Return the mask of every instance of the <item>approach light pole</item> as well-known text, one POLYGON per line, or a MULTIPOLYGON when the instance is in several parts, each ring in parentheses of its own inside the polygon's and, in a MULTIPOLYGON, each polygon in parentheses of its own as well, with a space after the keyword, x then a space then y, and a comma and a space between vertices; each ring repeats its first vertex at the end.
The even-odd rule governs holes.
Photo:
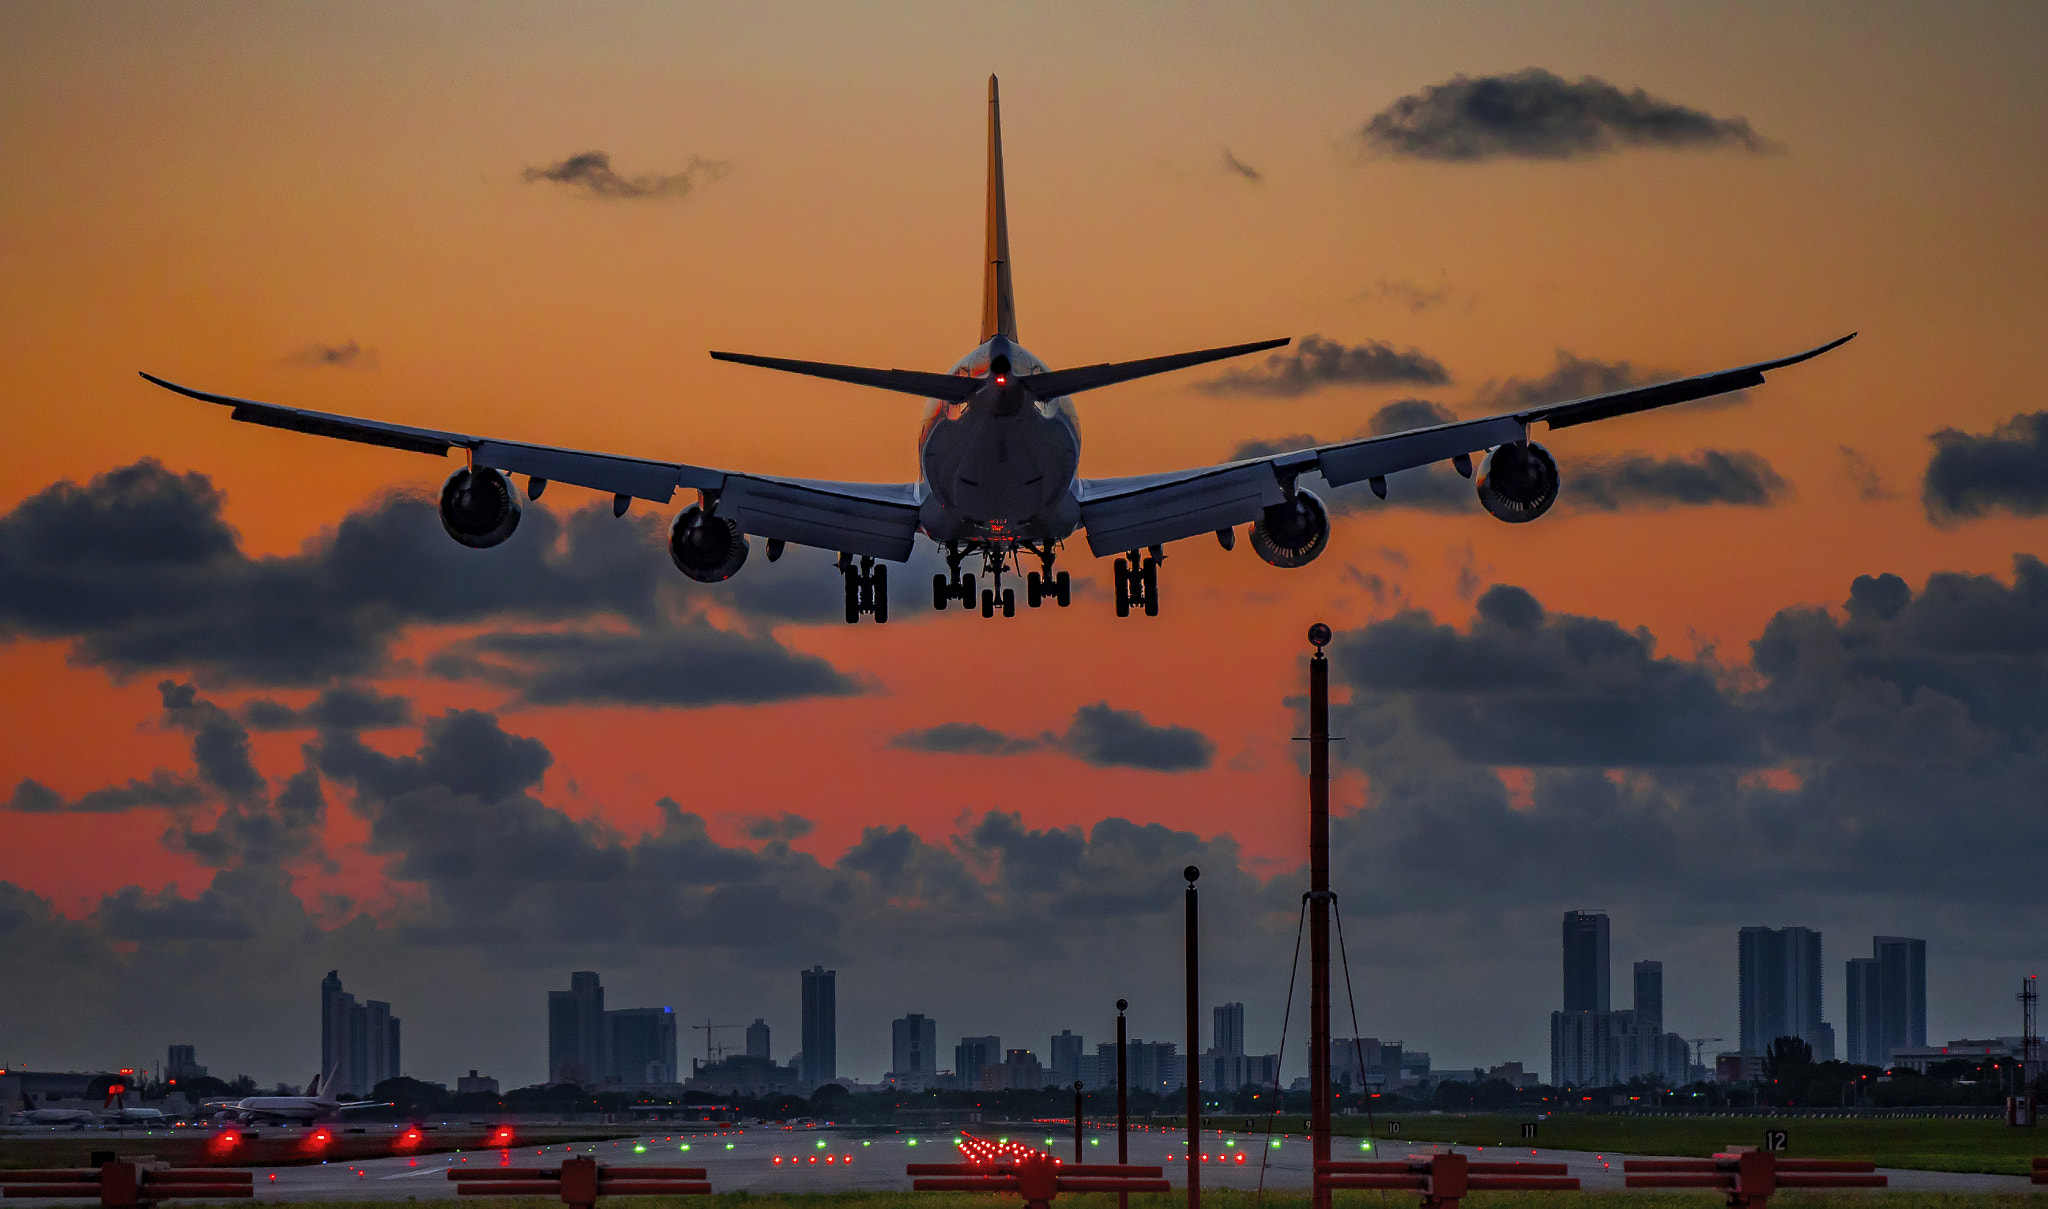
MULTIPOLYGON (((1117 1161, 1120 1166, 1129 1163, 1128 1140, 1129 1122, 1126 1047, 1126 1020, 1127 1000, 1120 998, 1116 1001, 1116 1076, 1117 1098, 1117 1161)), ((1118 1191, 1118 1209, 1128 1209, 1128 1191, 1118 1191)))
POLYGON ((1186 1033, 1187 1055, 1184 1065, 1188 1118, 1188 1144, 1186 1189, 1188 1209, 1200 1209, 1200 1167, 1201 1093, 1198 1052, 1199 1030, 1198 900, 1195 884, 1200 875, 1198 867, 1189 864, 1182 873, 1188 884, 1185 894, 1186 916, 1186 1033))
POLYGON ((1331 1192, 1324 1166, 1331 1160, 1331 1057, 1329 803, 1328 662, 1322 650, 1333 638, 1330 628, 1319 621, 1308 630, 1308 639, 1316 649, 1310 665, 1310 709, 1309 838, 1311 877, 1309 922, 1311 955, 1310 1070, 1312 1169, 1312 1209, 1331 1209, 1331 1192))

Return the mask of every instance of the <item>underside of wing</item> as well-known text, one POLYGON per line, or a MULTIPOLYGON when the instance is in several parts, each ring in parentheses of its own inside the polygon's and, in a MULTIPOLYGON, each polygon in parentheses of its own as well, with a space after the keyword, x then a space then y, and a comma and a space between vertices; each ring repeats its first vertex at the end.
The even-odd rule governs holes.
POLYGON ((847 483, 729 474, 719 502, 719 514, 733 519, 742 533, 824 549, 902 562, 909 558, 920 523, 916 484, 847 483))

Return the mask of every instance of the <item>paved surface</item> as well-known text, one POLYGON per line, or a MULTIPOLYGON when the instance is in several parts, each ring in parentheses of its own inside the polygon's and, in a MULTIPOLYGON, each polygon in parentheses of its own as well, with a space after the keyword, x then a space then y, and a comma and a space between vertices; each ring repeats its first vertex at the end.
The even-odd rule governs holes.
MULTIPOLYGON (((656 1133, 633 1139, 319 1164, 254 1170, 257 1199, 277 1201, 438 1199, 455 1195, 449 1171, 510 1166, 554 1168, 566 1157, 588 1154, 611 1166, 703 1166, 715 1191, 818 1192, 909 1189, 906 1162, 957 1162, 951 1131, 896 1132, 758 1127, 724 1133, 656 1133)), ((1266 1188, 1302 1189, 1309 1185, 1310 1146, 1302 1136, 1207 1132, 1202 1143, 1210 1158, 1201 1164, 1203 1187, 1257 1188, 1264 1154, 1266 1188)), ((1622 1190, 1622 1154, 1543 1149, 1466 1147, 1455 1148, 1471 1157, 1502 1161, 1563 1162, 1586 1190, 1622 1190)), ((2032 1187, 2025 1177, 1881 1169, 1898 1191, 2024 1191, 2032 1187)), ((1186 1135, 1133 1128, 1130 1162, 1161 1165, 1176 1187, 1185 1184, 1186 1135)), ((1367 1150, 1356 1139, 1339 1139, 1333 1157, 1391 1160, 1452 1149, 1434 1144, 1378 1140, 1367 1150)), ((1073 1143, 1071 1129, 1037 1133, 976 1129, 977 1134, 1038 1146, 1070 1161, 1073 1143)), ((1115 1162, 1114 1131, 1089 1131, 1088 1163, 1115 1162)), ((53 1206, 80 1202, 22 1201, 53 1206)))

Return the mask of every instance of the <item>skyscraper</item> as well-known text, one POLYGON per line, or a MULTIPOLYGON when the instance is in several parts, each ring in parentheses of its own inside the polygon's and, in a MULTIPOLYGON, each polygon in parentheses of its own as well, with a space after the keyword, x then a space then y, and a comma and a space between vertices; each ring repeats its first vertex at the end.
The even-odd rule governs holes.
POLYGON ((962 1089, 980 1088, 986 1068, 1000 1065, 1004 1057, 998 1035, 963 1037, 955 1050, 954 1071, 962 1089))
POLYGON ((390 1014, 390 1005, 382 1001, 357 1002, 354 996, 344 991, 337 971, 330 970, 321 983, 321 1087, 334 1093, 360 1096, 369 1094, 379 1082, 402 1074, 399 1048, 400 1020, 390 1014))
POLYGON ((1571 911, 1563 916, 1563 1012, 1604 1012, 1610 1010, 1609 917, 1603 912, 1571 911))
POLYGON ((770 1041, 770 1029, 763 1018, 758 1018, 746 1028, 746 1056, 751 1059, 772 1060, 770 1041))
POLYGON ((1926 942, 1922 939, 1877 935, 1873 940, 1873 956, 1878 966, 1878 1009, 1877 1022, 1878 1064, 1888 1066, 1893 1049, 1926 1046, 1926 942))
POLYGON ((548 1076, 549 1082, 596 1085, 610 1069, 605 1043, 604 993, 598 973, 590 971, 573 972, 569 990, 548 992, 548 1025, 549 1047, 548 1076))
POLYGON ((1240 1055, 1244 1053, 1244 1006, 1242 1002, 1232 1002, 1215 1007, 1212 1011, 1212 1051, 1220 1055, 1240 1055))
POLYGON ((801 971, 802 986, 801 1057, 800 1080, 806 1093, 836 1078, 836 971, 826 970, 820 965, 808 971, 801 971))
POLYGON ((603 1013, 608 1063, 603 1073, 607 1080, 631 1087, 680 1082, 677 1058, 677 1029, 672 1006, 610 1010, 603 1013))
POLYGON ((1084 1054, 1084 1038, 1066 1029, 1061 1032, 1051 1037, 1049 1051, 1050 1063, 1046 1073, 1057 1086, 1065 1087, 1082 1078, 1082 1062, 1084 1054))
POLYGON ((1663 990, 1661 961, 1643 960, 1633 964, 1633 1004, 1638 1028, 1647 1033, 1663 1033, 1663 990))
POLYGON ((1833 1029, 1822 1021, 1822 934, 1804 927, 1771 928, 1752 925, 1740 930, 1738 948, 1739 1031, 1741 1051, 1766 1055, 1774 1039, 1784 1036, 1798 1037, 1813 1047, 1815 1061, 1833 1059, 1833 1029))
POLYGON ((1852 1064, 1887 1066, 1889 1054, 1882 1049, 1880 1034, 1881 999, 1880 990, 1880 964, 1875 958, 1851 958, 1846 965, 1846 1060, 1852 1064))
POLYGON ((918 1013, 911 1013, 892 1022, 892 1064, 890 1073, 897 1075, 931 1075, 937 1071, 936 1025, 934 1021, 918 1013))

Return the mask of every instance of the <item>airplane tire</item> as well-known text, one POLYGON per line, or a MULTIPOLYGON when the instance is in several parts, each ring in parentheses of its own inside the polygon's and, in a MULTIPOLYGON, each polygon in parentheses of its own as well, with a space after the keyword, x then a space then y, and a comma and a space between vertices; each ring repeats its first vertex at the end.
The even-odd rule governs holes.
POLYGON ((888 619, 888 579, 886 566, 877 565, 871 573, 870 580, 872 611, 877 623, 885 623, 888 619))
POLYGON ((1028 606, 1033 609, 1040 607, 1043 590, 1041 577, 1038 572, 1034 571, 1027 574, 1027 591, 1026 598, 1028 606))
POLYGON ((1158 580, 1156 564, 1148 560, 1142 574, 1142 578, 1145 614, 1149 617, 1157 617, 1159 608, 1158 591, 1158 580))
POLYGON ((1071 598, 1069 574, 1065 571, 1060 571, 1057 575, 1055 581, 1055 592, 1058 605, 1062 608, 1069 607, 1071 598))
POLYGON ((994 592, 985 588, 981 593, 980 600, 981 613, 984 618, 993 617, 995 606, 994 592))
POLYGON ((850 575, 845 582, 845 619, 848 624, 854 624, 858 623, 861 611, 857 583, 850 575))
POLYGON ((944 611, 952 595, 944 575, 937 574, 933 575, 933 606, 936 611, 944 611))
POLYGON ((972 573, 960 576, 959 597, 965 607, 972 609, 977 599, 975 579, 972 573))
POLYGON ((1014 616, 1015 612, 1016 599, 1014 589, 1005 589, 1002 596, 1001 606, 1003 614, 1006 618, 1014 616))
POLYGON ((1118 558, 1115 563, 1115 599, 1117 616, 1121 618, 1129 615, 1131 599, 1131 579, 1129 567, 1125 560, 1118 558))

